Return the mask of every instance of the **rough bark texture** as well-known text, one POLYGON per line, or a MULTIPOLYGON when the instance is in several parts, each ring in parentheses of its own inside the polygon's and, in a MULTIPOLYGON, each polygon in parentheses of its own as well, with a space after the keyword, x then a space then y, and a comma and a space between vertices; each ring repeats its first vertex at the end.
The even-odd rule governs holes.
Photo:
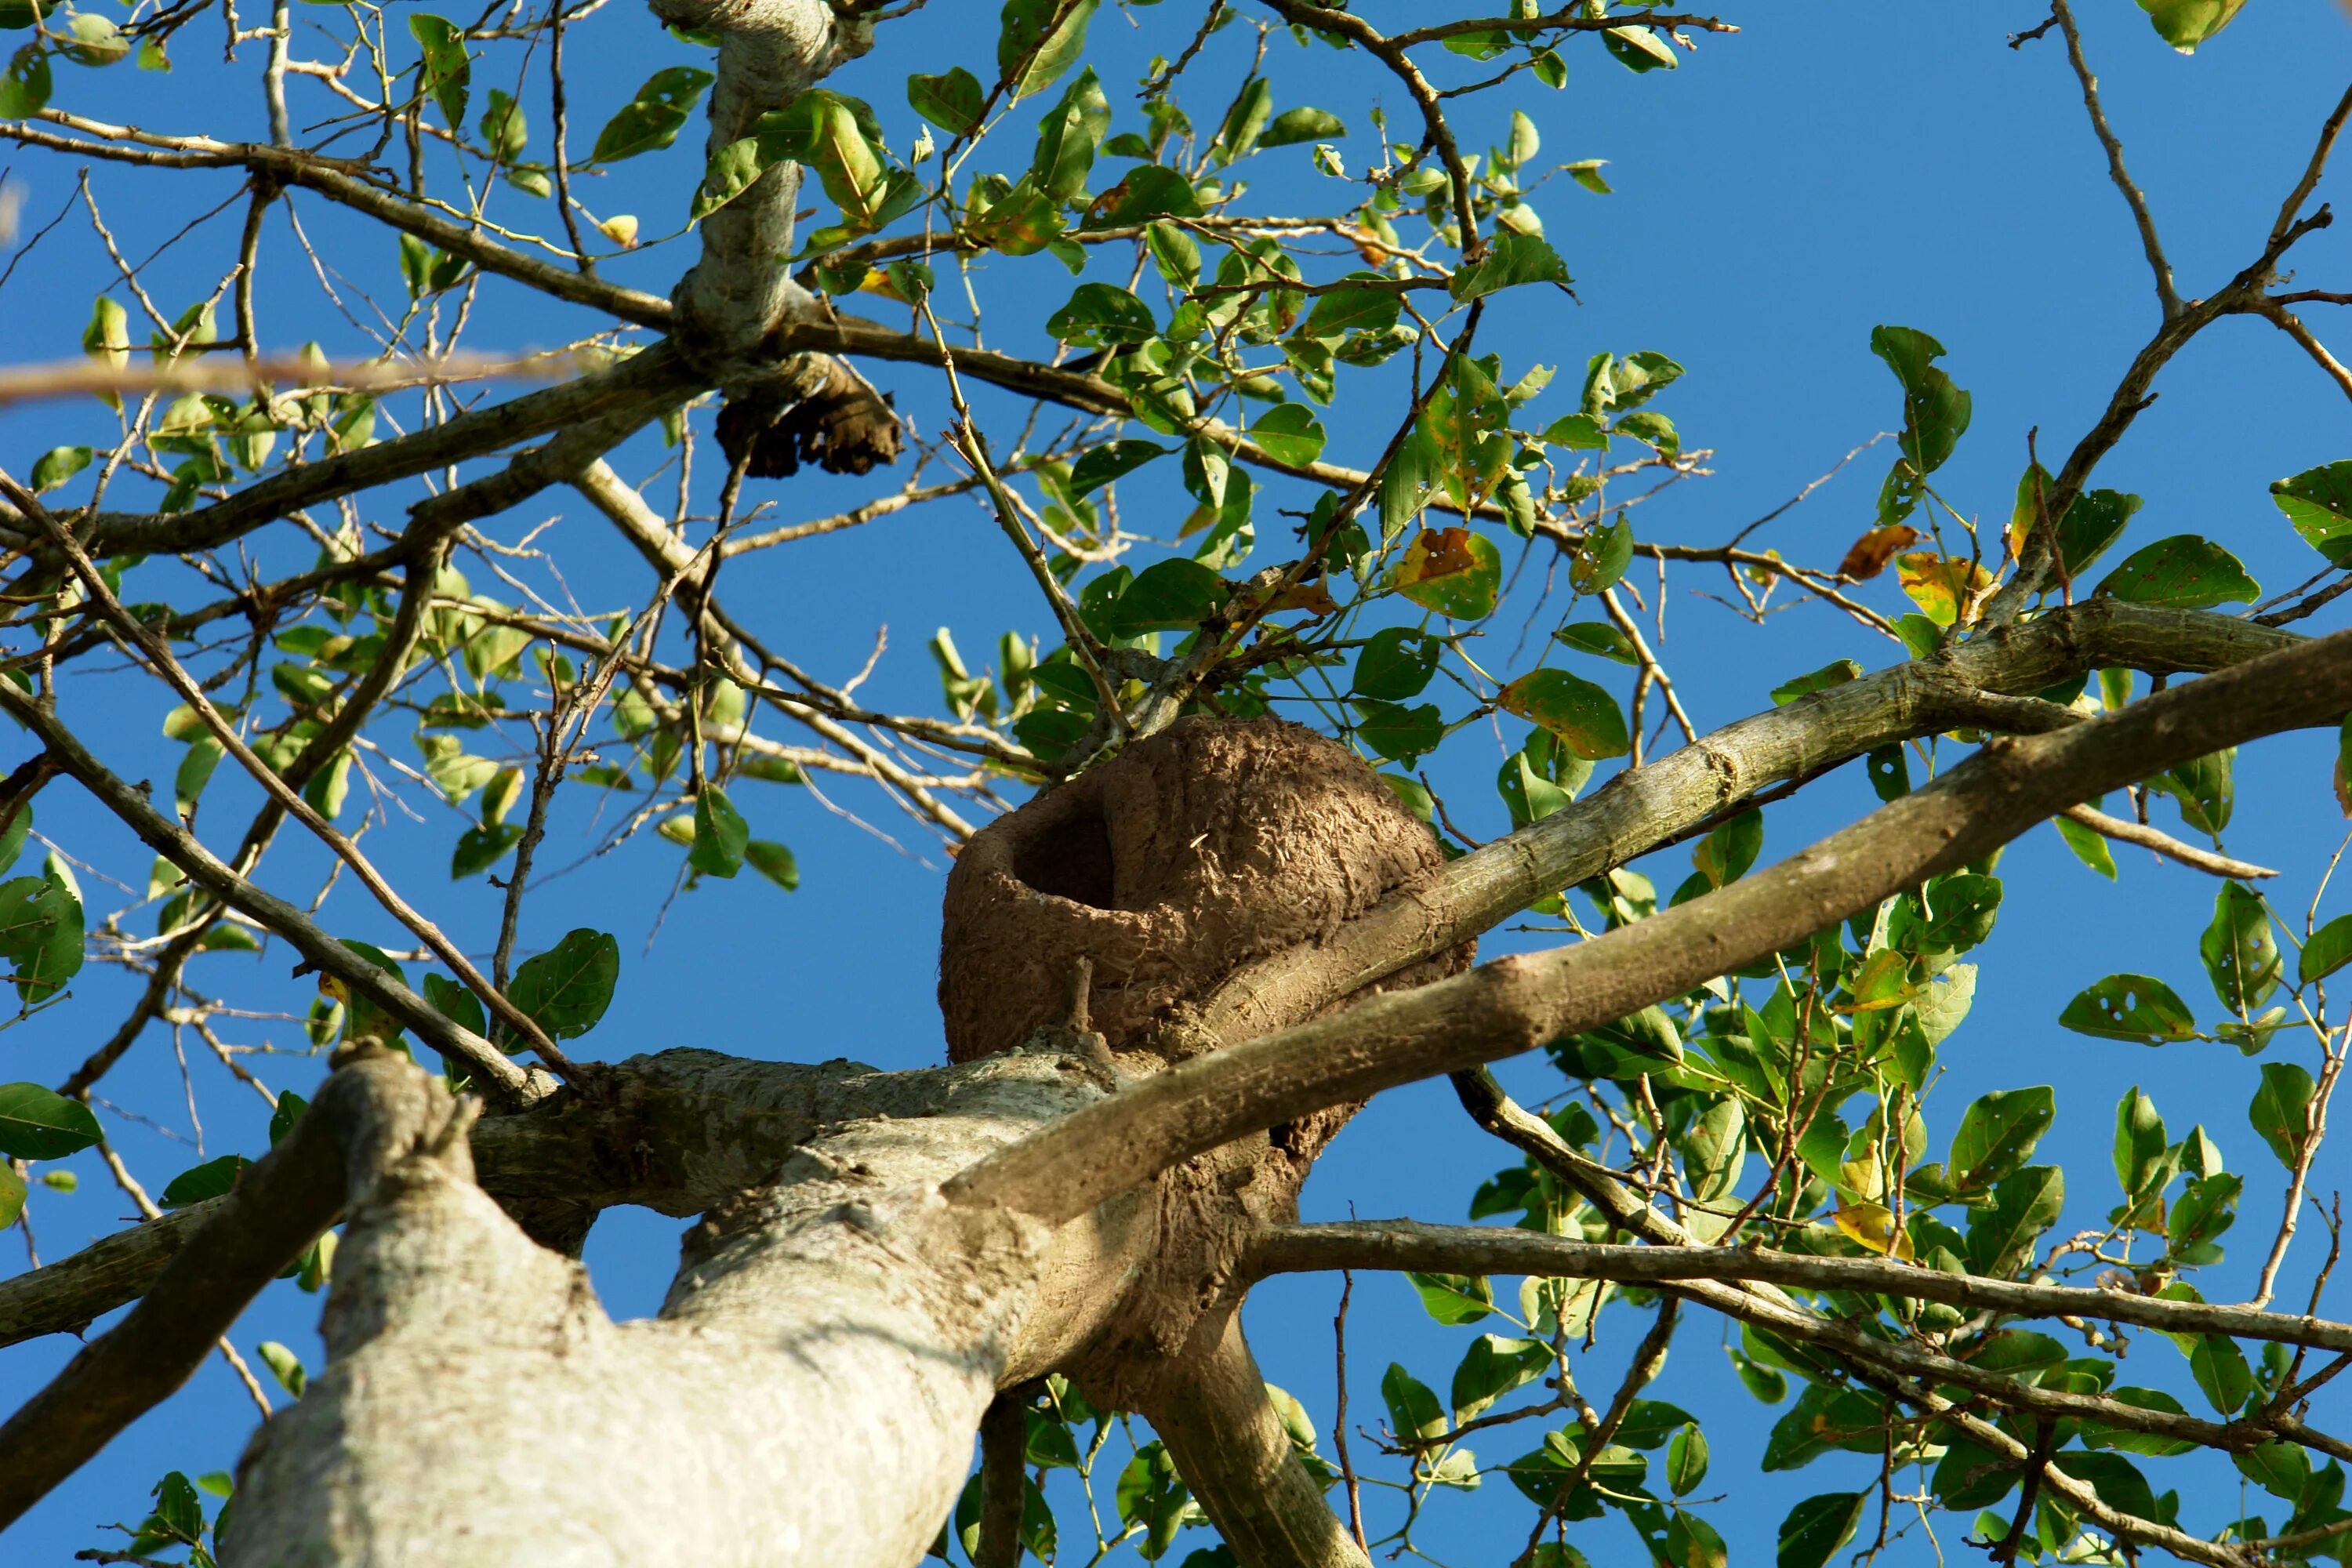
MULTIPOLYGON (((1326 940, 1386 895, 1444 863, 1438 846, 1367 766, 1338 743, 1286 721, 1183 720, 982 830, 960 855, 947 889, 940 990, 950 1059, 965 1061, 1008 1049, 1063 1014, 1073 960, 1093 961, 1090 1020, 1116 1052, 1149 1048, 1171 1009, 1206 993, 1242 963, 1301 942, 1326 940)), ((1466 943, 1392 978, 1401 988, 1467 968, 1475 944, 1466 943)))

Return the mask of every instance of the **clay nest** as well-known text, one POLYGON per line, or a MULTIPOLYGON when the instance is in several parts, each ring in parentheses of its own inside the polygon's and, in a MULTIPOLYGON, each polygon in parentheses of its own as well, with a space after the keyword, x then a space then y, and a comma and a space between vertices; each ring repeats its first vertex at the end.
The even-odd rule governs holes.
MULTIPOLYGON (((1405 811, 1373 773, 1340 744, 1286 721, 1192 718, 1133 745, 1076 779, 1058 785, 978 833, 961 851, 947 883, 940 991, 950 1059, 962 1062, 1019 1046, 1037 1026, 1062 1022, 1075 959, 1091 959, 1090 1023, 1116 1051, 1146 1050, 1172 1007, 1207 994, 1245 961, 1321 938, 1444 862, 1431 831, 1405 811)), ((1383 981, 1390 990, 1424 983, 1469 966, 1473 942, 1383 981)))

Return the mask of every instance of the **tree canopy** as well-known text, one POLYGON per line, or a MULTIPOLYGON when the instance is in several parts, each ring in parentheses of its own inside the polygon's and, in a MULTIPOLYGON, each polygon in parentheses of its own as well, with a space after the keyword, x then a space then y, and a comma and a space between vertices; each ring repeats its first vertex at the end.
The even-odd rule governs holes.
MULTIPOLYGON (((1582 273, 1656 242, 1612 207, 1645 151, 1559 106, 1664 102, 1790 19, 1646 5, 1419 8, 1294 0, 525 3, 457 16, 377 4, 1 0, 5 441, 0 441, 0 942, 17 1031, 0 1091, 0 1210, 28 1258, 0 1287, 0 1343, 54 1356, 0 1432, 0 1518, 134 1563, 648 1562, 1350 1563, 1381 1554, 1523 1563, 1926 1561, 2279 1564, 2344 1557, 2347 1324, 2330 1313, 2341 1220, 2323 1139, 2352 1023, 2328 992, 2352 951, 2316 797, 2352 817, 2352 458, 2228 474, 2236 512, 2207 519, 2129 487, 2154 401, 2226 394, 2263 412, 2352 392, 2325 337, 2328 165, 2352 93, 2292 105, 2300 141, 2228 153, 2261 215, 2241 231, 2150 199, 2093 62, 2177 51, 2185 79, 2247 35, 2236 2, 2166 0, 1965 24, 2052 70, 2129 268, 2048 287, 2137 322, 2092 401, 1987 427, 1948 289, 1906 284, 1948 146, 1907 193, 1838 192, 1883 214, 1868 426, 1826 429, 1794 496, 1750 521, 1704 502, 1740 434, 1688 412, 1710 356, 1666 299, 1601 300, 1582 273), (981 958, 944 960, 945 1041, 812 1032, 795 1005, 864 878, 973 893, 981 958), (1308 1174, 1363 1101, 1447 1075, 1478 1173, 1375 1219, 1308 1174), (694 1218, 658 1313, 614 1325, 575 1262, 604 1212, 694 1218), (106 1447, 215 1355, 247 1393, 189 1450, 268 1416, 236 1471, 106 1447), (2107 882, 2132 889, 2124 962, 1988 947, 2003 919, 2089 921, 2107 882), (2194 1097, 2049 1062, 2196 1054, 2194 1097), (2245 860, 2241 789, 2308 827, 2275 868, 2245 860), (1265 1326, 1242 1303, 1302 1275, 1339 1320, 1265 1326), (2303 378, 2215 376, 2215 342, 2260 331, 2303 378), (121 1524, 31 1510, 87 1463, 121 1524), (2020 1029, 2000 998, 2057 970, 2062 1002, 2020 1029), (105 1182, 131 1224, 79 1239, 105 1182), (322 1341, 257 1337, 326 1302, 322 1341), (920 655, 874 626, 944 623, 920 655), (761 932, 748 967, 702 932, 761 932)), ((928 962, 847 970, 875 991, 927 992, 928 962)))

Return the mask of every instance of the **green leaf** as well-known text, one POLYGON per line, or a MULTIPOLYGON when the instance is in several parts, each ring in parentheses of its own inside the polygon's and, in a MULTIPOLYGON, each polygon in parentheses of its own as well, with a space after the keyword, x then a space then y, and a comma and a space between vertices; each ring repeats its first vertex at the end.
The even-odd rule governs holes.
POLYGON ((478 122, 478 130, 493 158, 502 165, 511 163, 520 157, 528 143, 528 121, 524 111, 510 95, 500 89, 491 89, 488 95, 488 103, 478 122))
POLYGON ((1302 468, 1314 463, 1326 444, 1326 430, 1304 404, 1286 403, 1272 407, 1249 428, 1250 437, 1277 463, 1302 468))
POLYGON ((1860 679, 1864 672, 1860 664, 1852 658, 1842 658, 1811 673, 1795 678, 1773 689, 1769 694, 1775 705, 1784 705, 1806 695, 1860 679))
POLYGON ((1254 75, 1246 80, 1229 107, 1213 144, 1213 158, 1218 164, 1230 164, 1254 151, 1271 114, 1272 85, 1266 78, 1254 75))
POLYGON ((1256 142, 1260 150, 1307 142, 1339 138, 1347 134, 1346 125, 1338 116, 1318 108, 1302 107, 1286 110, 1275 117, 1256 142))
POLYGON ((1622 510, 1612 523, 1591 525, 1571 560, 1570 584, 1579 594, 1600 595, 1621 580, 1632 561, 1634 539, 1628 517, 1622 510))
POLYGON ((1882 487, 1877 517, 1881 527, 1898 523, 1916 508, 1924 492, 1925 479, 1948 458, 1970 422, 1973 400, 1932 362, 1947 352, 1935 338, 1913 329, 1885 324, 1873 329, 1870 348, 1893 370, 1903 390, 1905 419, 1899 455, 1882 487))
POLYGON ((1566 287, 1571 280, 1563 262, 1550 245, 1540 237, 1504 227, 1492 237, 1486 256, 1456 271, 1450 284, 1450 293, 1456 303, 1465 303, 1519 284, 1544 282, 1566 287))
POLYGON ((2112 852, 2105 837, 2090 828, 2063 816, 2051 820, 2070 849, 2085 866, 2111 880, 2116 879, 2117 872, 2112 852))
POLYGON ((1088 26, 1099 0, 1008 0, 1003 9, 997 55, 1001 78, 1012 85, 1015 98, 1029 96, 1052 84, 1079 58, 1084 49, 1088 26))
MULTIPOLYGON (((23 1211, 28 1195, 28 1184, 17 1174, 13 1163, 0 1161, 0 1230, 14 1226, 23 1211)), ((43 1179, 53 1185, 52 1178, 71 1178, 74 1173, 60 1171, 47 1173, 43 1179)))
POLYGON ((2217 895, 2213 919, 2200 940, 2200 955, 2216 993, 2224 1005, 2246 1018, 2277 989, 2282 962, 2268 913, 2258 894, 2242 883, 2226 880, 2217 895))
POLYGON ((697 795, 694 817, 696 830, 688 862, 698 873, 730 879, 740 870, 750 834, 747 823, 720 787, 708 784, 697 795))
POLYGON ((2189 608, 2210 608, 2225 603, 2252 602, 2260 596, 2260 588, 2234 555, 2219 545, 2198 536, 2182 534, 2158 541, 2131 554, 2098 584, 2095 592, 2131 602, 2189 608))
POLYGON ((2063 1205, 2063 1173, 2057 1167, 2032 1166, 2002 1180, 1994 1190, 1992 1207, 1973 1214, 1967 1237, 1968 1262, 1976 1273, 2006 1278, 2030 1259, 2038 1236, 2056 1220, 2063 1205))
POLYGON ((2143 9, 2149 13, 2153 26, 2165 40, 2183 54, 2192 53, 2198 46, 2227 26, 2243 5, 2246 0, 2139 0, 2143 9))
POLYGON ((61 446, 50 449, 34 462, 30 477, 32 489, 37 493, 46 493, 61 488, 90 464, 94 453, 89 446, 61 446))
POLYGON ((756 871, 788 892, 796 890, 801 881, 795 858, 787 847, 772 841, 751 840, 745 845, 745 858, 756 871))
POLYGON ((2079 1033, 2153 1046, 2194 1037, 2197 1032, 2192 1015, 2176 993, 2162 981, 2146 975, 2120 973, 2105 977, 2075 996, 2060 1014, 2061 1026, 2079 1033))
POLYGON ((2315 1090, 2314 1079, 2303 1067, 2294 1063, 2273 1062, 2262 1066, 2260 1085, 2248 1109, 2251 1124, 2286 1169, 2294 1170, 2305 1135, 2307 1110, 2315 1090))
POLYGON ((1853 1535, 1864 1510, 1866 1496, 1859 1491, 1816 1495, 1796 1505, 1784 1520, 1780 1531, 1777 1559, 1778 1568, 1821 1568, 1853 1535))
POLYGON ((1150 307, 1127 289, 1099 281, 1079 284, 1068 301, 1046 320, 1046 330, 1059 341, 1079 346, 1112 346, 1150 342, 1159 331, 1150 307))
POLYGON ((1749 808, 1716 826, 1694 850, 1694 866, 1714 887, 1722 888, 1744 876, 1759 857, 1766 832, 1761 809, 1749 808))
POLYGON ((509 996, 521 1012, 556 1040, 573 1038, 589 1031, 602 1017, 612 999, 620 967, 617 942, 611 935, 583 928, 569 931, 555 946, 520 965, 509 988, 509 996))
POLYGON ((689 67, 669 67, 653 74, 600 131, 591 154, 592 163, 612 163, 669 146, 714 79, 709 71, 689 67))
POLYGON ((1441 1435, 1447 1427, 1446 1416, 1434 1394, 1399 1363, 1391 1363, 1381 1381, 1381 1390, 1396 1433, 1402 1437, 1432 1437, 1441 1435))
POLYGON ((0 955, 13 965, 12 978, 25 1004, 35 1004, 49 999, 81 968, 83 960, 84 916, 80 901, 70 890, 45 876, 26 876, 0 882, 0 955))
POLYGON ((1958 1193, 1983 1189, 2020 1168, 2054 1120, 2054 1092, 2048 1085, 1985 1094, 1969 1107, 1953 1139, 1948 1162, 1952 1188, 1958 1193))
POLYGON ((1409 709, 1396 703, 1359 699, 1351 703, 1359 717, 1353 732, 1380 756, 1391 761, 1407 762, 1434 749, 1444 737, 1445 728, 1439 710, 1434 703, 1424 703, 1409 709))
POLYGON ((773 161, 763 151, 762 139, 755 135, 740 138, 716 150, 710 155, 702 183, 698 188, 690 206, 689 218, 697 222, 729 204, 759 179, 773 161))
POLYGON ((102 1131, 88 1104, 58 1095, 37 1083, 19 1082, 0 1085, 0 1155, 21 1160, 49 1160, 61 1158, 97 1143, 102 1131))
POLYGON ((940 75, 913 74, 907 79, 907 99, 910 107, 923 119, 956 136, 965 136, 979 126, 985 96, 981 82, 960 65, 940 75))
POLYGON ((467 100, 470 67, 461 31, 446 18, 430 14, 419 13, 409 16, 409 30, 420 46, 423 53, 422 90, 435 100, 452 132, 462 130, 467 100))
POLYGON ((1629 637, 1614 626, 1598 621, 1569 624, 1555 634, 1555 638, 1567 647, 1630 666, 1638 666, 1639 656, 1629 637))
POLYGON ((1637 1399, 1629 1405, 1613 1440, 1628 1447, 1637 1449, 1654 1449, 1664 1445, 1675 1433, 1694 1424, 1696 1418, 1676 1405, 1661 1400, 1637 1399))
POLYGON ((1080 228, 1089 230, 1125 227, 1163 217, 1197 216, 1202 211, 1198 194, 1191 182, 1179 171, 1157 164, 1141 164, 1132 169, 1090 205, 1080 228))
POLYGON ((1350 690, 1357 696, 1387 701, 1403 701, 1420 694, 1431 679, 1445 645, 1441 640, 1402 627, 1391 627, 1373 634, 1357 658, 1350 690))
POLYGON ((1089 67, 1070 85, 1058 103, 1042 117, 1032 170, 1034 185, 1056 204, 1066 204, 1083 190, 1098 145, 1110 120, 1110 110, 1096 72, 1089 67))
POLYGON ((1167 455, 1172 449, 1141 439, 1118 439, 1083 453, 1072 468, 1066 489, 1073 500, 1084 497, 1159 457, 1167 455))
POLYGON ((2235 1453, 2231 1457, 2240 1472, 2267 1491, 2291 1504, 2297 1503, 2311 1478, 2310 1459, 2305 1450, 2292 1444, 2275 1440, 2264 1443, 2251 1451, 2235 1453))
POLYGON ((423 978, 423 994, 428 1005, 450 1021, 478 1036, 488 1037, 488 1028, 483 1004, 465 985, 436 973, 427 973, 423 978))
POLYGON ((1131 637, 1155 630, 1187 629, 1197 625, 1223 603, 1229 593, 1217 573, 1195 560, 1173 558, 1154 563, 1134 577, 1099 618, 1102 630, 1114 637, 1131 637))
POLYGON ((1694 1423, 1675 1433, 1669 1447, 1665 1471, 1671 1491, 1677 1497, 1686 1496, 1703 1483, 1709 1467, 1709 1451, 1707 1440, 1700 1427, 1694 1423))
MULTIPOLYGON (((2086 1447, 2095 1449, 2111 1449, 2163 1458, 2190 1451, 2197 1446, 2189 1441, 2086 1420, 2081 1431, 2086 1447)), ((2186 1416, 2189 1413, 2181 1402, 2171 1394, 2159 1390, 2125 1385, 2109 1390, 2106 1397, 2131 1409, 2186 1416)))
POLYGON ((0 827, 0 875, 15 865, 30 833, 34 814, 30 800, 18 801, 5 826, 0 827))
POLYGON ((1628 754, 1632 742, 1623 711, 1615 698, 1603 688, 1561 670, 1537 669, 1510 682, 1496 698, 1498 707, 1535 722, 1564 742, 1577 755, 1591 762, 1628 754))
POLYGON ((307 1373, 298 1355, 282 1342, 264 1340, 257 1344, 257 1353, 272 1373, 273 1376, 289 1394, 299 1399, 307 1388, 307 1373))
POLYGON ((1463 1326, 1481 1320, 1495 1309, 1490 1281, 1484 1277, 1408 1273, 1407 1278, 1417 1292, 1427 1313, 1438 1322, 1450 1326, 1463 1326))
POLYGON ((2302 950, 2298 966, 2299 980, 2304 984, 2310 984, 2335 973, 2352 960, 2352 914, 2335 918, 2314 932, 2302 950))
POLYGON ((2150 1098, 2135 1086, 2119 1100, 2112 1158, 2121 1191, 2127 1199, 2138 1196, 2163 1159, 2168 1145, 2165 1124, 2150 1098))
POLYGON ((2218 1334, 2199 1335, 2189 1350, 2191 1371, 2198 1386, 2216 1411, 2226 1416, 2238 1412, 2256 1387, 2252 1371, 2236 1342, 2218 1334))
POLYGON ((2333 564, 2341 565, 2352 559, 2352 459, 2323 465, 2270 485, 2272 499, 2297 533, 2333 564))
POLYGON ((519 825, 492 825, 470 828, 460 834, 453 851, 450 870, 451 879, 460 880, 488 870, 507 854, 521 837, 524 830, 519 825))
POLYGON ((240 1155, 229 1154, 204 1163, 181 1173, 167 1184, 158 1199, 159 1205, 167 1210, 182 1207, 226 1194, 233 1189, 240 1173, 251 1162, 240 1155))
POLYGON ((1542 1376, 1554 1362, 1551 1347, 1543 1341, 1484 1334, 1474 1340, 1458 1364, 1451 1383, 1451 1403, 1455 1423, 1467 1421, 1495 1403, 1499 1397, 1542 1376))
POLYGON ((5 74, 0 74, 0 117, 29 120, 47 105, 53 90, 53 78, 48 58, 37 41, 19 48, 13 57, 5 74))

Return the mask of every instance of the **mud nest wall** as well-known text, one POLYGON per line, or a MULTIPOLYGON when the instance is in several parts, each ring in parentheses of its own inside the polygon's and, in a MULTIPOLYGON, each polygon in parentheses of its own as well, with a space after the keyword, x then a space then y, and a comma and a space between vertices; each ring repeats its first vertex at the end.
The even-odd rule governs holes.
MULTIPOLYGON (((1143 1047, 1171 1007, 1208 992, 1246 960, 1322 937, 1444 861, 1429 829, 1404 811, 1374 773, 1339 743, 1287 721, 1192 719, 1181 721, 985 827, 965 846, 947 882, 940 990, 950 1059, 961 1062, 1016 1047, 1039 1025, 1062 1022, 1075 958, 1092 960, 1091 1023, 1117 1051, 1143 1047)), ((1390 979, 1390 987, 1415 984, 1468 966, 1468 945, 1390 979)))

